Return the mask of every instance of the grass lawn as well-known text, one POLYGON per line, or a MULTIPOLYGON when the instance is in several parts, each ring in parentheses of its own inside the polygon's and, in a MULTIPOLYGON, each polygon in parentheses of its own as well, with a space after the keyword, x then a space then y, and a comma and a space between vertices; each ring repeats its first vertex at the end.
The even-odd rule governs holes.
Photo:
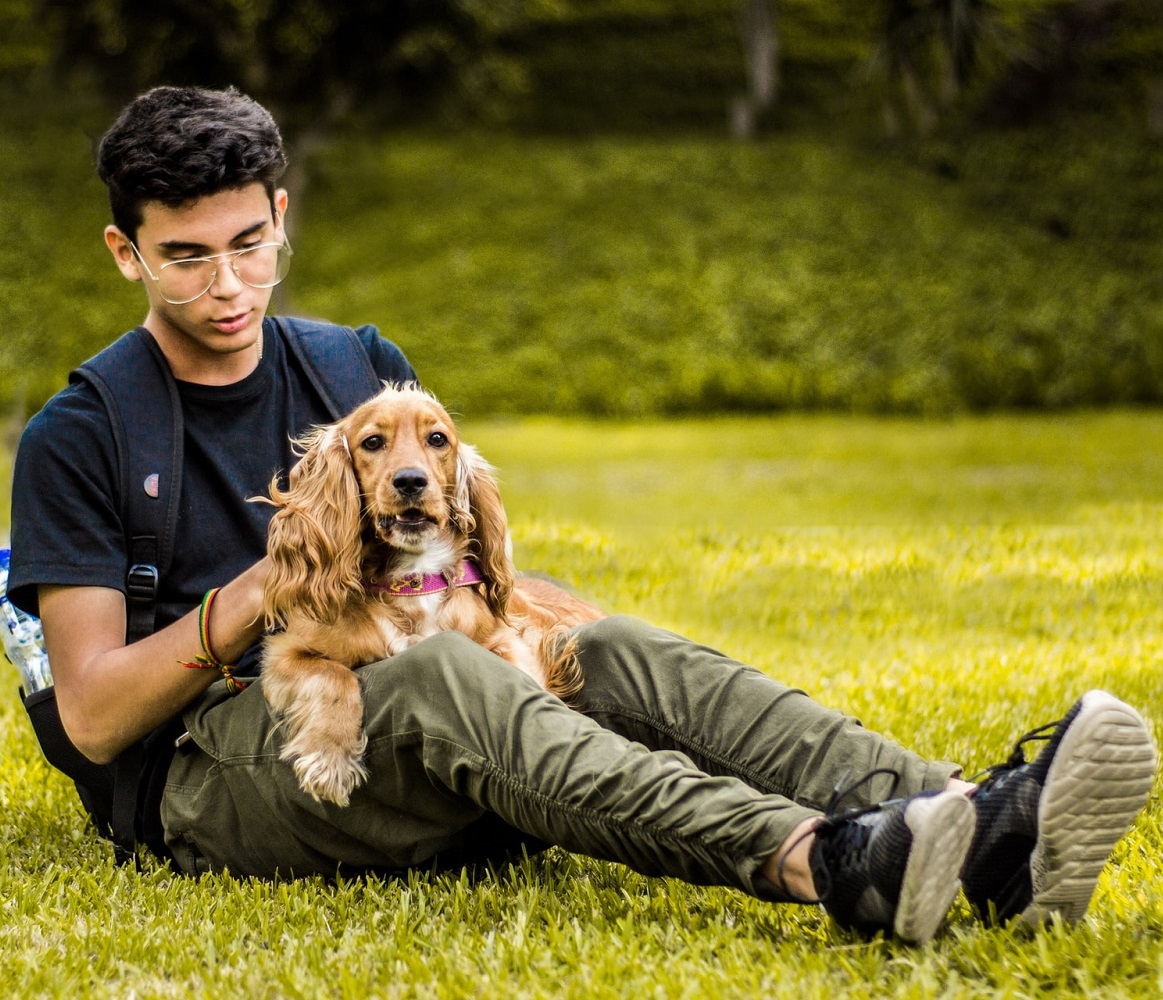
MULTIPOLYGON (((943 422, 800 416, 611 424, 535 419, 468 424, 464 434, 501 468, 519 564, 565 577, 608 608, 636 613, 733 653, 929 755, 958 760, 971 772, 1002 759, 1017 735, 1057 717, 1088 687, 1105 686, 1139 707, 1159 731, 1163 697, 1163 414, 1123 411, 1053 416, 966 418, 943 422)), ((1155 796, 1101 880, 1090 916, 1077 928, 1050 926, 1034 934, 979 929, 959 902, 948 929, 923 950, 850 938, 832 927, 817 908, 765 905, 730 890, 692 888, 553 850, 480 882, 452 877, 277 884, 213 877, 195 883, 154 869, 142 875, 113 867, 109 850, 88 837, 68 783, 39 760, 28 725, 14 697, 0 706, 0 984, 18 997, 709 997, 1158 996, 1163 990, 1162 811, 1155 796)), ((15 691, 16 671, 5 665, 0 679, 15 691)))

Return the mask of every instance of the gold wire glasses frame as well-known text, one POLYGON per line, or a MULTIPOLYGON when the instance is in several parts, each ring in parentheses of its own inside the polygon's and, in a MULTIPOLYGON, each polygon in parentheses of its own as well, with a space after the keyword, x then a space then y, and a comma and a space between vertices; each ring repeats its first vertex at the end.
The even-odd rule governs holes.
POLYGON ((293 250, 286 241, 265 243, 235 251, 198 258, 185 258, 168 262, 160 267, 157 276, 152 272, 134 241, 130 240, 130 245, 148 275, 156 284, 160 296, 171 305, 183 305, 198 299, 212 287, 218 276, 219 260, 228 260, 233 272, 242 283, 255 288, 269 288, 281 283, 288 271, 293 250))

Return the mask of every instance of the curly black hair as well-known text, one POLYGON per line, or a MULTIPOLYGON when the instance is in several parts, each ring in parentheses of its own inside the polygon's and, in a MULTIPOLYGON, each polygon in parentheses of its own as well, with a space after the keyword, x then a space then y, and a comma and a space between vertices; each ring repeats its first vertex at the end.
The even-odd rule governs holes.
POLYGON ((107 186, 113 223, 134 240, 147 202, 155 201, 174 208, 220 191, 241 188, 255 182, 262 183, 273 203, 275 185, 285 169, 286 157, 280 131, 267 109, 232 87, 224 90, 164 86, 149 90, 128 104, 100 142, 97 153, 97 174, 107 186))

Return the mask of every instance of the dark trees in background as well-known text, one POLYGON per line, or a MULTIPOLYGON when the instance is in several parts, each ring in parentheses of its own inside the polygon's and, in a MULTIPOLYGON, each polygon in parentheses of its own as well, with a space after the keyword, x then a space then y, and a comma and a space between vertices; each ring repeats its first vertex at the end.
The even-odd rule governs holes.
POLYGON ((94 87, 117 105, 156 84, 236 85, 272 110, 291 149, 292 171, 286 182, 295 194, 301 192, 305 154, 328 139, 337 123, 348 120, 376 123, 481 112, 521 83, 519 70, 501 54, 496 41, 522 21, 523 0, 134 0, 31 0, 49 47, 51 71, 59 81, 94 87))
MULTIPOLYGON (((1124 0, 1075 0, 1034 12, 1028 21, 1027 48, 1022 57, 1010 62, 982 109, 980 119, 989 125, 1024 126, 1046 118, 1076 92, 1082 67, 1089 53, 1107 44, 1119 28, 1120 18, 1136 19, 1139 30, 1149 29, 1149 5, 1139 4, 1137 10, 1129 10, 1124 0)), ((1152 79, 1148 69, 1144 83, 1147 127, 1157 134, 1163 131, 1163 79, 1157 75, 1152 79)), ((1154 15, 1156 32, 1163 35, 1163 3, 1157 3, 1154 15)), ((1144 66, 1126 66, 1129 72, 1146 70, 1144 66)), ((1163 67, 1155 65, 1155 75, 1163 71, 1163 67)))
POLYGON ((419 102, 472 105, 488 101, 491 88, 504 87, 504 70, 494 42, 522 19, 523 0, 297 0, 33 0, 51 48, 56 73, 83 76, 119 102, 159 82, 223 85, 231 82, 279 110, 281 118, 298 130, 359 111, 382 111, 405 117, 419 102))
POLYGON ((19 91, 47 65, 52 86, 71 85, 117 104, 155 83, 237 84, 273 109, 299 155, 329 135, 340 120, 365 125, 504 119, 563 130, 605 127, 714 126, 726 101, 732 134, 746 137, 778 120, 820 120, 838 110, 867 107, 856 72, 869 53, 882 86, 880 105, 889 131, 926 133, 956 110, 962 123, 1000 121, 1008 111, 1016 125, 1041 119, 1067 92, 1072 78, 1093 77, 1104 39, 1115 33, 1117 67, 1105 65, 1099 75, 1136 74, 1152 127, 1163 131, 1163 67, 1146 65, 1163 48, 1163 2, 1155 0, 826 0, 782 4, 777 0, 58 0, 0 0, 0 78, 19 91))
POLYGON ((883 19, 880 39, 873 58, 873 66, 882 79, 885 88, 883 110, 886 130, 892 135, 910 130, 925 134, 957 103, 967 86, 974 81, 989 54, 1000 52, 1002 34, 995 5, 987 0, 882 0, 883 19))
POLYGON ((1163 133, 1163 4, 1156 0, 1066 0, 1021 6, 997 0, 880 0, 883 17, 881 36, 873 62, 885 86, 884 116, 888 132, 929 132, 953 109, 968 111, 973 121, 994 126, 1024 126, 1115 102, 1115 89, 1126 99, 1141 87, 1147 129, 1163 133), (970 102, 964 100, 970 87, 976 90, 970 102))

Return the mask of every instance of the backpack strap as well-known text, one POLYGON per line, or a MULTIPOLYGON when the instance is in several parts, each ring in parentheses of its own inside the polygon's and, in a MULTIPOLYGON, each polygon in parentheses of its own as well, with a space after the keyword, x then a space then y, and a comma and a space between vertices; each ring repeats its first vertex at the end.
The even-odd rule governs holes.
POLYGON ((85 381, 98 393, 109 415, 119 470, 119 498, 129 557, 126 579, 127 644, 138 640, 154 632, 159 581, 169 568, 175 540, 180 501, 184 428, 178 388, 163 354, 153 338, 141 327, 129 332, 69 374, 70 382, 85 381))
MULTIPOLYGON (((159 583, 168 570, 173 553, 182 485, 182 409, 177 384, 156 341, 140 326, 121 337, 69 374, 69 382, 89 382, 105 406, 117 456, 118 492, 129 557, 125 578, 125 641, 129 644, 154 633, 159 583)), ((140 823, 140 794, 145 757, 145 746, 138 742, 120 754, 110 769, 113 779, 112 797, 78 781, 78 790, 89 791, 94 803, 107 802, 106 822, 117 861, 123 865, 132 859, 140 868, 137 846, 140 823)), ((156 837, 149 837, 152 847, 157 851, 156 837)), ((102 814, 90 809, 95 818, 102 814)))
POLYGON ((349 327, 296 318, 280 317, 267 319, 280 332, 291 353, 326 406, 332 419, 338 420, 380 391, 382 383, 357 332, 349 327))

